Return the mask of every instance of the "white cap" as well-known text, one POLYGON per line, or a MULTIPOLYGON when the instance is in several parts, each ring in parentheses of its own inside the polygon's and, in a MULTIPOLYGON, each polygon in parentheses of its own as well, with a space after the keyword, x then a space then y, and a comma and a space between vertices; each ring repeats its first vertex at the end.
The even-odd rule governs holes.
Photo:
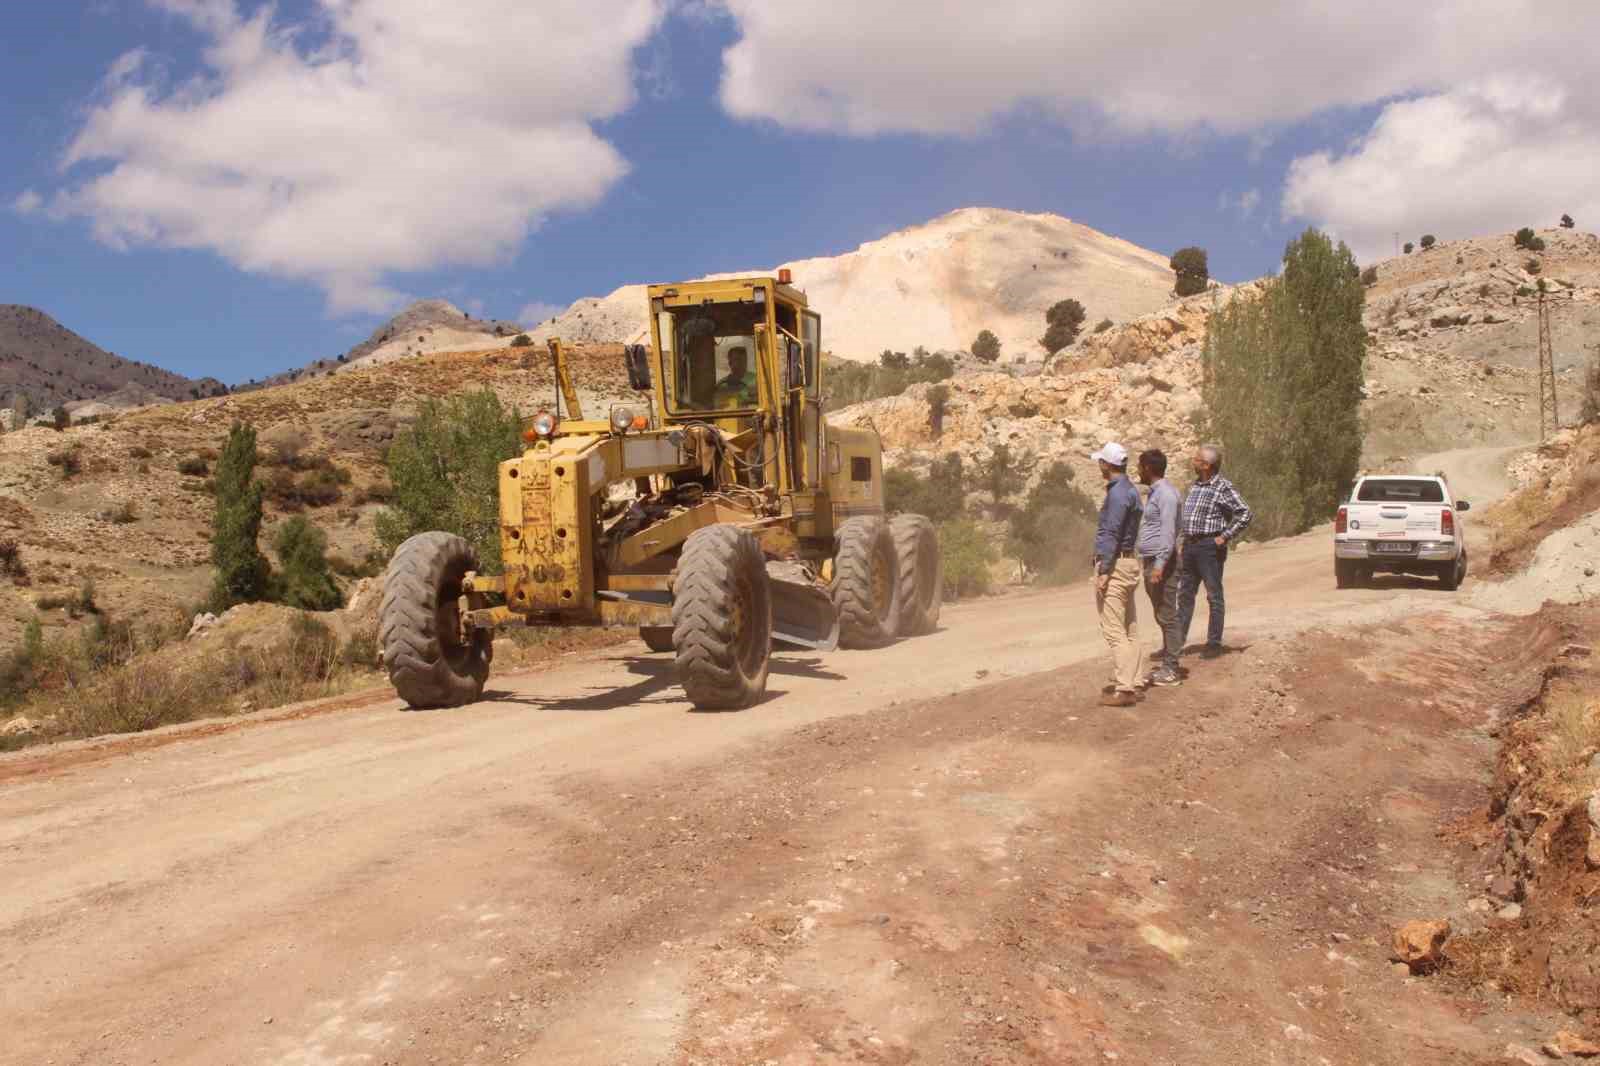
POLYGON ((1125 467, 1128 459, 1128 454, 1126 450, 1121 444, 1114 442, 1106 442, 1098 451, 1090 455, 1090 459, 1104 462, 1117 467, 1125 467))

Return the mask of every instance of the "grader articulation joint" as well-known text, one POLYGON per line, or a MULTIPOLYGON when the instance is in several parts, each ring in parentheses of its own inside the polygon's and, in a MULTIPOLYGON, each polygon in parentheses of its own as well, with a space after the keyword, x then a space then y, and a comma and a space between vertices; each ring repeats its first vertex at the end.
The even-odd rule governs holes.
POLYGON ((605 419, 585 420, 564 348, 557 339, 549 343, 559 394, 555 408, 538 412, 524 423, 525 452, 499 466, 499 517, 503 573, 481 574, 471 545, 448 532, 421 533, 401 545, 390 565, 379 620, 384 660, 397 693, 413 706, 455 706, 478 699, 489 673, 493 630, 501 625, 633 625, 651 650, 674 653, 677 678, 697 708, 739 708, 758 702, 765 691, 771 648, 873 647, 934 629, 941 608, 939 548, 933 525, 920 515, 885 515, 880 442, 874 432, 827 426, 821 404, 821 318, 785 278, 753 277, 649 287, 650 345, 624 349, 629 382, 649 400, 612 405, 605 419))

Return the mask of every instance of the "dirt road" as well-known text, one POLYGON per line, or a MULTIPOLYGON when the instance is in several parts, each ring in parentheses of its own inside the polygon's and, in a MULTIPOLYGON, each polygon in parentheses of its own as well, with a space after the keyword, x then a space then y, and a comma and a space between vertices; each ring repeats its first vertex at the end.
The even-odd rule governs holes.
MULTIPOLYGON (((671 682, 669 661, 637 646, 492 683, 483 703, 451 712, 405 713, 389 700, 311 717, 179 731, 174 742, 77 746, 0 758, 0 1061, 20 1063, 736 1062, 1459 1061, 1488 1031, 1423 990, 1400 1001, 1380 944, 1397 909, 1460 906, 1433 830, 1479 801, 1489 743, 1477 731, 1521 665, 1487 659, 1503 626, 1426 583, 1394 579, 1374 590, 1335 591, 1324 532, 1238 552, 1228 568, 1229 642, 1244 648, 1129 713, 1097 708, 1102 652, 1085 586, 949 607, 940 633, 878 651, 781 658, 765 705, 737 714, 691 714, 671 682), (1368 629, 1309 641, 1296 634, 1358 623, 1368 629)), ((1460 494, 1494 495, 1496 463, 1478 452, 1440 457, 1460 494)), ((1533 1021, 1494 1016, 1506 1032, 1533 1021)))

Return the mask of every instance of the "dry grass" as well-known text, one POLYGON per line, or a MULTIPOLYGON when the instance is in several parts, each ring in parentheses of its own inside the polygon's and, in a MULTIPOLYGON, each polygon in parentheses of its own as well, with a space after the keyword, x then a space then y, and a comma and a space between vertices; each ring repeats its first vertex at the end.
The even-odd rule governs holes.
POLYGON ((1544 700, 1545 735, 1540 748, 1541 793, 1565 806, 1587 796, 1593 790, 1595 774, 1588 769, 1588 762, 1600 749, 1600 693, 1590 687, 1553 690, 1544 700))

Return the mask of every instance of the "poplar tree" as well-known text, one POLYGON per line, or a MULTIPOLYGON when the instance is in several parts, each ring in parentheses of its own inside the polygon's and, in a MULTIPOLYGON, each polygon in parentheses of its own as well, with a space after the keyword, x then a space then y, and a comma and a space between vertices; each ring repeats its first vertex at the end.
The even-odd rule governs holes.
POLYGON ((220 611, 239 603, 258 601, 266 597, 270 576, 270 566, 257 547, 263 512, 263 493, 261 485, 252 478, 258 460, 255 429, 236 423, 232 428, 217 464, 214 480, 215 509, 212 540, 212 562, 216 572, 212 595, 212 608, 220 611))
POLYGON ((1259 297, 1236 296, 1210 316, 1203 356, 1207 432, 1225 449, 1225 469, 1257 514, 1250 532, 1263 538, 1299 533, 1328 518, 1356 474, 1363 443, 1362 400, 1366 337, 1362 322, 1364 288, 1350 250, 1310 228, 1286 248, 1281 275, 1268 281, 1259 297))

